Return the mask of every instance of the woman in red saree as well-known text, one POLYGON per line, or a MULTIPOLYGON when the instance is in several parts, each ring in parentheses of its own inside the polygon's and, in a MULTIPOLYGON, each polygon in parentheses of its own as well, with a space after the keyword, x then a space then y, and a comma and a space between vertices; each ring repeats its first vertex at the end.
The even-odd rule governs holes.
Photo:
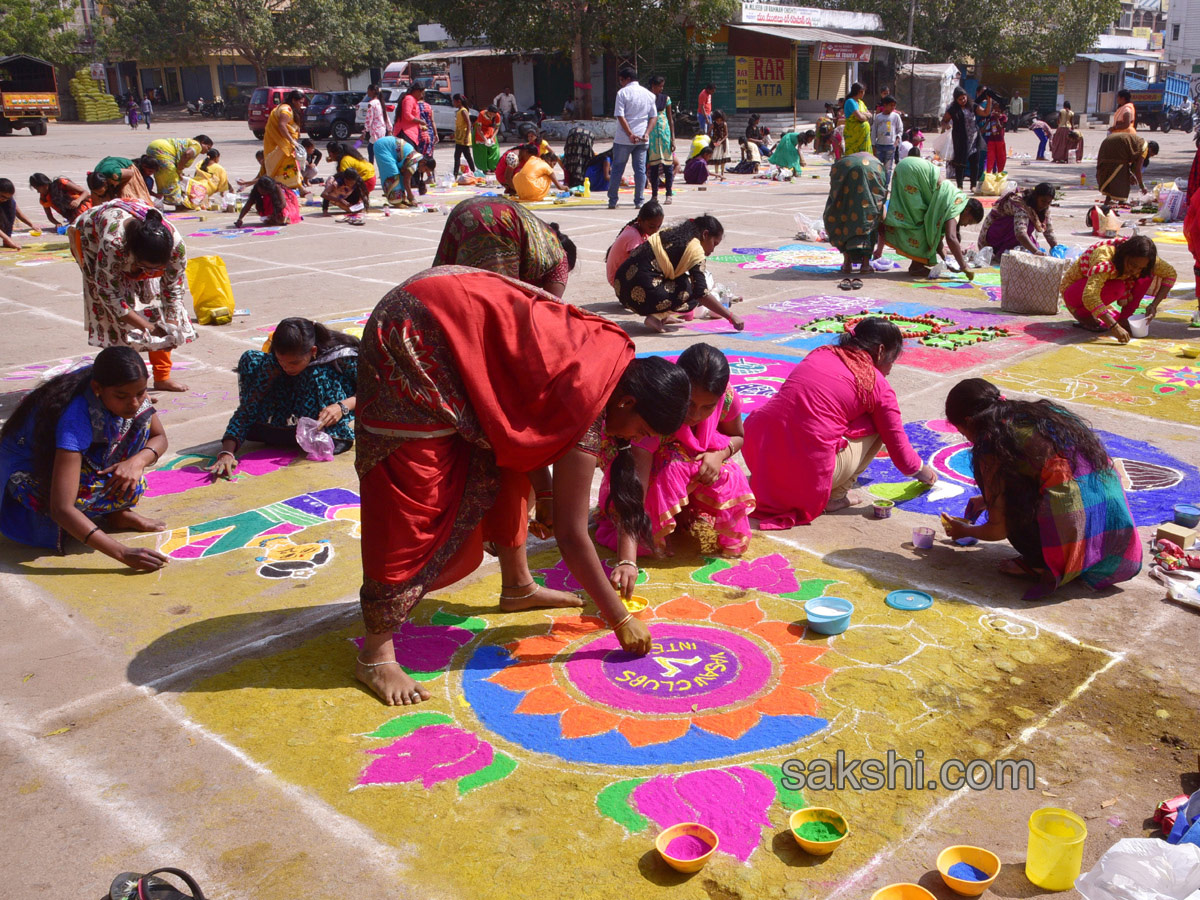
MULTIPOLYGON (((627 651, 644 654, 651 647, 648 628, 628 614, 605 574, 588 534, 589 495, 602 433, 625 441, 678 430, 687 411, 691 386, 683 370, 658 358, 635 359, 630 338, 615 324, 556 301, 544 291, 491 272, 447 265, 418 274, 389 293, 376 308, 365 328, 359 362, 356 465, 361 482, 363 585, 360 598, 367 633, 355 674, 389 705, 409 705, 429 698, 396 662, 392 636, 425 593, 463 578, 481 563, 483 541, 495 543, 501 571, 500 608, 505 611, 583 605, 574 595, 550 591, 534 583, 525 554, 531 476, 549 490, 538 490, 540 521, 554 526, 559 548, 570 571, 593 599, 627 651)), ((612 502, 623 520, 650 534, 630 449, 626 445, 614 465, 612 502)))
POLYGON ((1194 261, 1194 272, 1196 279, 1195 295, 1197 300, 1197 310, 1193 315, 1191 325, 1200 327, 1200 132, 1196 136, 1197 151, 1191 166, 1187 187, 1187 211, 1184 223, 1184 235, 1194 261))

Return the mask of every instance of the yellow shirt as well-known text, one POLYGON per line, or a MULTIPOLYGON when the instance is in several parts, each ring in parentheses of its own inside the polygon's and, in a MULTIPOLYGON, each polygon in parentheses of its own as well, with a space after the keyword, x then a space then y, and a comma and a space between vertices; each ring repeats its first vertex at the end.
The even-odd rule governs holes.
POLYGON ((353 168, 358 172, 360 180, 364 182, 374 178, 376 174, 373 164, 365 160, 361 160, 345 154, 339 161, 338 166, 338 172, 344 171, 349 168, 353 168))
POLYGON ((473 142, 469 111, 466 107, 461 107, 457 110, 456 117, 456 124, 454 140, 456 144, 470 146, 473 142))
POLYGON ((553 185, 553 175, 551 167, 542 159, 531 157, 513 177, 513 186, 517 193, 519 200, 528 202, 544 200, 553 185))

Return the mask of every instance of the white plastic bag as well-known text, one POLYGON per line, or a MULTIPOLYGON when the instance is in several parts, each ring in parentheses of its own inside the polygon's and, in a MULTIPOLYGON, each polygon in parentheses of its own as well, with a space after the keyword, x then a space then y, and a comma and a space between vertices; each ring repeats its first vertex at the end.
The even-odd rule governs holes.
POLYGON ((821 220, 817 219, 813 219, 801 213, 795 213, 794 218, 798 228, 796 238, 800 240, 814 242, 820 242, 825 239, 821 236, 823 229, 823 224, 821 220))
POLYGON ((1188 844, 1172 846, 1159 839, 1127 838, 1117 842, 1101 857, 1094 868, 1076 880, 1075 889, 1087 900, 1184 900, 1200 889, 1200 847, 1188 844))
POLYGON ((952 130, 948 130, 939 134, 939 136, 932 141, 932 147, 936 158, 944 162, 948 162, 952 161, 954 152, 953 135, 952 130))
POLYGON ((306 452, 308 459, 315 461, 331 461, 334 456, 334 448, 333 439, 321 428, 316 420, 308 417, 302 417, 297 420, 296 439, 302 450, 306 452))

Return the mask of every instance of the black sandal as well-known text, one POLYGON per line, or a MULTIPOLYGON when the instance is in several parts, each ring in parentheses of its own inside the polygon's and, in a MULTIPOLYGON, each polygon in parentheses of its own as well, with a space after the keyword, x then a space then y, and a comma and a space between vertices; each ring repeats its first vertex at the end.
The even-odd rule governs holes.
POLYGON ((853 290, 858 290, 862 288, 864 283, 861 278, 857 278, 852 279, 850 283, 850 288, 853 290))
POLYGON ((837 286, 838 289, 842 291, 848 291, 852 290, 852 279, 848 278, 844 278, 837 286))
POLYGON ((168 867, 163 867, 142 875, 131 872, 122 873, 115 878, 105 900, 206 900, 201 888, 189 874, 179 869, 168 867), (185 894, 169 883, 160 878, 154 877, 159 873, 169 873, 184 882, 193 894, 185 894))

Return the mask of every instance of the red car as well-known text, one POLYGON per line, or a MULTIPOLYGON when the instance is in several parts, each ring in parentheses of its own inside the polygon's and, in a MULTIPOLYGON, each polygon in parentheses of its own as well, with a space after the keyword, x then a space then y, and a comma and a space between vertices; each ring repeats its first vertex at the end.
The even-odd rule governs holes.
POLYGON ((249 101, 247 121, 254 136, 261 140, 264 136, 267 119, 274 108, 284 102, 289 93, 294 90, 298 90, 305 94, 305 104, 298 113, 300 129, 305 132, 305 108, 310 97, 314 94, 314 90, 308 87, 276 86, 256 87, 249 101))

